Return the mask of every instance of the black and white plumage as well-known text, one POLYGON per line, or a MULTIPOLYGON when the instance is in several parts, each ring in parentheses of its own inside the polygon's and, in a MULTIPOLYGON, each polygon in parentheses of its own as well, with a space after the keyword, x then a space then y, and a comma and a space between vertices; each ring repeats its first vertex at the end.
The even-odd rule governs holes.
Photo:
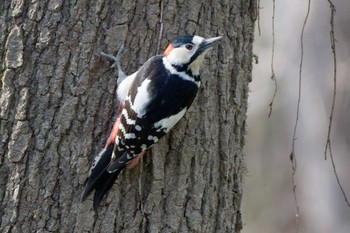
MULTIPOLYGON (((140 69, 132 75, 125 77, 123 76, 117 90, 118 99, 121 105, 121 113, 115 125, 114 130, 113 142, 108 142, 105 148, 96 158, 84 191, 82 199, 84 201, 91 191, 95 189, 94 204, 95 212, 104 194, 108 191, 120 173, 130 161, 153 145, 171 129, 185 114, 192 103, 195 97, 200 84, 199 70, 205 55, 222 37, 216 37, 207 39, 197 36, 183 36, 175 39, 168 46, 163 55, 158 55, 153 57, 146 61, 140 69)), ((119 58, 116 59, 119 74, 124 74, 120 69, 119 58)), ((105 55, 111 58, 111 55, 105 55)))

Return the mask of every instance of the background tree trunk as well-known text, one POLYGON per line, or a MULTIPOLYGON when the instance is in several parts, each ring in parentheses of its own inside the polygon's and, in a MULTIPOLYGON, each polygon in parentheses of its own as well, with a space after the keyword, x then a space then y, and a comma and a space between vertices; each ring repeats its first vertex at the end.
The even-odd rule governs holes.
POLYGON ((5 0, 0 3, 0 75, 1 79, 0 102, 1 133, 0 138, 0 232, 212 232, 239 232, 242 226, 240 211, 242 178, 244 170, 243 155, 248 89, 248 84, 251 79, 252 47, 256 9, 255 1, 160 1, 65 1, 61 0, 41 1, 5 0), (202 86, 193 105, 185 117, 172 132, 157 144, 137 168, 123 172, 101 205, 99 217, 93 213, 91 195, 85 203, 79 202, 92 160, 104 144, 115 118, 116 106, 115 96, 116 80, 114 71, 110 70, 108 61, 99 59, 95 54, 98 50, 114 54, 124 42, 128 52, 121 62, 127 74, 133 72, 150 57, 165 48, 168 40, 182 34, 195 34, 206 37, 225 35, 225 41, 212 50, 205 63, 202 74, 202 86))

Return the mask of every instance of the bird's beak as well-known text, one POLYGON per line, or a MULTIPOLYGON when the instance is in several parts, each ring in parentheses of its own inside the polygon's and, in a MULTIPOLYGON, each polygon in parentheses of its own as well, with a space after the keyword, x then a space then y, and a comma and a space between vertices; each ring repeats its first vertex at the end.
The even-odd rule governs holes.
POLYGON ((202 52, 209 50, 209 48, 211 48, 222 40, 223 36, 217 36, 219 37, 215 37, 206 39, 201 43, 199 48, 201 51, 202 52))
POLYGON ((223 37, 221 36, 217 37, 216 37, 205 39, 201 42, 197 50, 193 56, 191 58, 189 65, 190 68, 194 74, 199 74, 199 69, 201 64, 202 64, 205 54, 215 45, 221 41, 223 37))

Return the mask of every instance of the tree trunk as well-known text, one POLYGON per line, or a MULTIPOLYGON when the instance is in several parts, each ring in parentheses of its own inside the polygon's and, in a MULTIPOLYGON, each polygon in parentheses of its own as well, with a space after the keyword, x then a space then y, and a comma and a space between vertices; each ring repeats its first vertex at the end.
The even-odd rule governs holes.
POLYGON ((0 141, 0 232, 222 232, 239 232, 242 227, 240 208, 242 193, 242 178, 244 170, 243 155, 248 89, 252 66, 252 47, 256 9, 255 1, 167 1, 65 1, 61 0, 41 1, 5 0, 0 3, 0 108, 1 132, 0 141), (115 72, 109 68, 109 62, 96 56, 97 50, 115 54, 123 43, 128 50, 122 61, 123 68, 129 74, 133 72, 149 58, 164 49, 169 39, 185 34, 194 34, 206 37, 224 35, 225 41, 211 51, 202 69, 202 86, 190 110, 175 128, 152 149, 135 169, 124 171, 101 204, 98 217, 92 210, 92 194, 83 204, 79 201, 94 157, 103 147, 115 118, 116 108, 115 92, 116 86, 115 72))

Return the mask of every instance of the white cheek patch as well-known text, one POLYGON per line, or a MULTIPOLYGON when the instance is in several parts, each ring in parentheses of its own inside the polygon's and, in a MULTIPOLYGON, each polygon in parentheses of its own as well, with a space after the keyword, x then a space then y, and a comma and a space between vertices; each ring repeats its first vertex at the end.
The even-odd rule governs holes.
POLYGON ((198 49, 199 45, 205 40, 203 37, 198 36, 194 36, 192 39, 193 49, 191 50, 186 49, 183 44, 183 46, 176 48, 175 48, 166 56, 169 62, 174 65, 182 64, 186 64, 190 62, 191 58, 198 49))
POLYGON ((179 112, 178 113, 167 118, 161 120, 155 123, 154 126, 156 128, 160 128, 160 129, 156 131, 163 131, 167 133, 169 132, 171 128, 173 128, 176 123, 183 117, 187 110, 187 108, 185 108, 179 112))
POLYGON ((167 57, 168 59, 171 64, 184 64, 189 62, 191 58, 192 53, 188 53, 187 49, 183 47, 177 47, 179 48, 174 48, 167 57))

